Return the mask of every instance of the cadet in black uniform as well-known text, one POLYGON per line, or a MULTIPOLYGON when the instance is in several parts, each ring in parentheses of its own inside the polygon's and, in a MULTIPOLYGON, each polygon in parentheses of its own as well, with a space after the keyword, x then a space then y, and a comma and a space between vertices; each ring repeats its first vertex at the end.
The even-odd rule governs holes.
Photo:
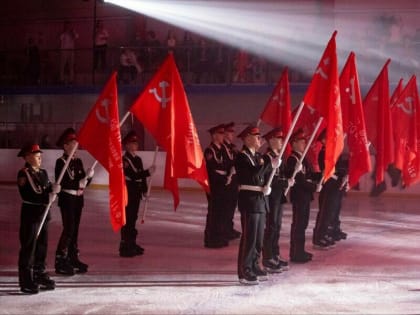
POLYGON ((239 187, 238 206, 241 216, 241 221, 242 231, 238 256, 238 273, 239 281, 244 284, 258 284, 258 280, 263 281, 268 279, 267 272, 261 269, 259 261, 263 243, 264 228, 268 209, 267 201, 265 196, 270 194, 270 187, 266 186, 265 178, 271 170, 271 167, 275 168, 280 165, 280 159, 276 158, 272 160, 267 156, 263 156, 257 151, 260 147, 260 133, 258 128, 254 126, 247 126, 238 136, 243 139, 244 145, 236 160, 235 166, 238 178, 239 187))
POLYGON ((219 248, 228 246, 228 241, 226 227, 226 221, 228 210, 229 198, 228 196, 229 192, 226 187, 228 183, 228 174, 230 170, 230 165, 226 158, 223 145, 224 137, 224 125, 221 124, 209 129, 212 141, 210 145, 205 149, 204 154, 206 161, 206 166, 208 174, 210 192, 207 196, 208 202, 208 211, 206 219, 206 225, 204 235, 204 246, 208 248, 219 248))
MULTIPOLYGON (((272 193, 268 196, 269 206, 269 212, 266 219, 263 247, 263 265, 269 273, 277 273, 288 269, 288 262, 280 257, 279 240, 283 214, 283 204, 288 203, 285 194, 285 189, 289 186, 293 186, 295 180, 286 178, 285 173, 286 164, 282 163, 279 168, 276 169, 271 185, 272 193)), ((273 129, 263 136, 267 141, 269 146, 266 155, 272 160, 279 157, 281 149, 284 144, 284 135, 280 127, 273 129)), ((270 173, 266 176, 269 177, 270 173)))
POLYGON ((295 184, 291 187, 290 196, 293 215, 291 229, 290 254, 290 261, 295 262, 304 263, 312 260, 312 254, 305 251, 305 232, 308 225, 310 213, 310 204, 313 199, 313 194, 316 190, 317 184, 321 176, 314 172, 312 167, 308 160, 304 158, 301 165, 298 163, 307 144, 306 136, 301 128, 291 135, 292 153, 288 158, 286 165, 286 176, 291 179, 295 169, 300 170, 296 173, 295 180, 295 184))
POLYGON ((20 244, 19 259, 18 263, 19 271, 19 283, 21 291, 25 293, 35 294, 38 293, 40 288, 44 290, 53 290, 55 287, 55 282, 49 278, 49 274, 45 271, 48 241, 48 222, 51 216, 48 214, 38 237, 36 240, 36 234, 47 206, 53 194, 59 193, 60 185, 51 185, 46 170, 41 168, 42 159, 40 147, 36 144, 23 146, 17 156, 25 159, 25 166, 18 172, 17 181, 19 192, 22 198, 21 214, 19 234, 20 244))
MULTIPOLYGON (((90 183, 94 174, 93 169, 89 169, 85 172, 82 160, 74 155, 71 160, 61 182, 61 191, 58 199, 62 220, 63 230, 56 249, 55 270, 56 274, 71 275, 78 273, 85 273, 88 269, 88 265, 79 260, 78 237, 82 211, 84 204, 84 199, 83 194, 84 190, 90 183)), ((56 145, 63 148, 64 152, 62 156, 56 160, 55 169, 55 178, 57 180, 72 150, 77 145, 76 134, 74 128, 67 128, 58 139, 56 145)))
POLYGON ((329 237, 335 241, 338 241, 347 239, 347 233, 343 232, 341 228, 340 214, 342 205, 342 201, 347 191, 350 189, 348 181, 348 176, 349 158, 347 154, 342 154, 339 158, 335 166, 336 168, 336 175, 340 184, 336 193, 336 198, 334 204, 335 206, 332 212, 332 216, 331 221, 329 225, 327 233, 329 237))
POLYGON ((132 257, 138 255, 142 255, 145 249, 136 243, 136 239, 138 232, 136 228, 136 224, 138 217, 139 208, 142 197, 146 194, 148 189, 147 182, 147 177, 151 176, 155 170, 155 166, 153 164, 149 169, 144 170, 141 157, 135 154, 139 148, 139 140, 135 132, 136 131, 130 131, 124 138, 122 141, 126 151, 123 157, 123 167, 125 176, 128 195, 128 202, 126 208, 126 224, 121 229, 121 240, 119 248, 119 255, 122 257, 132 257))
POLYGON ((230 240, 235 239, 240 237, 241 233, 234 229, 234 221, 233 221, 236 208, 237 208, 238 192, 238 184, 236 172, 234 165, 235 161, 238 151, 234 142, 235 137, 234 122, 229 123, 224 125, 224 138, 223 147, 225 156, 228 166, 228 170, 226 187, 227 193, 227 200, 226 223, 226 238, 230 240))
MULTIPOLYGON (((340 226, 339 215, 341 207, 341 202, 345 192, 348 190, 348 179, 347 175, 348 169, 348 161, 342 153, 339 157, 335 166, 335 172, 322 186, 319 196, 319 208, 313 233, 313 244, 315 248, 322 249, 327 249, 335 244, 335 241, 340 241, 345 233, 341 231, 340 226)), ((323 144, 318 156, 318 161, 322 174, 325 168, 325 150, 326 130, 324 130, 317 139, 323 144)))

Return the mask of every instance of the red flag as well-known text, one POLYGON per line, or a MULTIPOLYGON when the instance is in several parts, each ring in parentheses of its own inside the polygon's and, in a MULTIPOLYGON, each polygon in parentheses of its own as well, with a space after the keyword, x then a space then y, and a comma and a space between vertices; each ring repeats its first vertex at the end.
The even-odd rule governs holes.
POLYGON ((397 100, 403 89, 403 78, 400 78, 400 79, 390 99, 390 106, 392 107, 394 104, 396 100, 397 100))
POLYGON ((347 141, 349 149, 349 186, 354 187, 358 182, 361 176, 366 173, 371 171, 371 161, 369 152, 363 108, 357 69, 356 64, 356 59, 355 54, 351 52, 343 69, 340 76, 340 91, 343 126, 343 130, 347 135, 347 141))
POLYGON ((395 145, 395 166, 402 171, 402 177, 404 185, 408 186, 419 180, 419 175, 418 153, 420 152, 418 146, 418 134, 419 130, 417 130, 419 121, 417 116, 418 114, 419 102, 416 78, 413 74, 407 85, 393 104, 391 108, 392 119, 395 124, 393 124, 393 130, 395 145))
POLYGON ((305 105, 317 111, 325 120, 327 126, 324 180, 327 180, 334 172, 336 162, 344 147, 344 141, 342 121, 340 101, 340 92, 335 37, 338 31, 335 31, 332 36, 317 67, 303 101, 305 105))
POLYGON ((290 128, 291 124, 291 108, 290 93, 288 75, 288 68, 286 67, 283 71, 280 78, 271 95, 260 117, 261 120, 274 128, 281 126, 283 130, 286 134, 290 128))
POLYGON ((152 135, 160 146, 167 152, 165 169, 164 188, 172 192, 174 200, 174 208, 176 209, 179 203, 179 196, 177 178, 189 178, 195 180, 208 192, 208 180, 204 157, 199 140, 198 135, 190 110, 188 102, 181 79, 172 54, 169 54, 160 68, 131 107, 130 110, 152 135))
POLYGON ((392 126, 390 116, 390 108, 389 104, 390 100, 389 93, 388 66, 391 60, 388 59, 374 83, 365 97, 363 103, 364 106, 365 120, 369 122, 366 126, 366 128, 368 139, 372 144, 376 151, 376 184, 381 183, 384 179, 384 173, 389 164, 393 162, 393 145, 392 126))
POLYGON ((127 203, 127 194, 124 174, 123 171, 121 138, 119 122, 117 86, 116 81, 116 73, 114 72, 87 117, 79 132, 78 141, 109 173, 110 209, 110 217, 112 226, 115 232, 125 224, 125 207, 127 203))

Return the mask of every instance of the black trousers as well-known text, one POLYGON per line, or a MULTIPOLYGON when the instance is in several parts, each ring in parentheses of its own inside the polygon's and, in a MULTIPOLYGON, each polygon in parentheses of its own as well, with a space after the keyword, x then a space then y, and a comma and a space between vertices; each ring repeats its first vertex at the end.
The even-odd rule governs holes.
POLYGON ((229 238, 230 234, 234 229, 234 221, 233 221, 236 208, 237 208, 238 198, 238 184, 236 183, 232 183, 227 187, 226 196, 226 214, 224 219, 225 221, 225 231, 226 233, 229 238))
POLYGON ((79 229, 81 218, 83 206, 83 196, 75 196, 65 193, 61 193, 59 197, 60 198, 59 203, 62 220, 63 230, 61 234, 57 248, 56 254, 60 256, 67 256, 72 257, 77 256, 78 252, 78 239, 79 229))
POLYGON ((269 196, 269 212, 266 218, 266 223, 264 235, 263 250, 263 259, 267 260, 278 257, 280 254, 279 243, 280 233, 282 222, 283 213, 282 200, 281 195, 272 193, 269 196))
POLYGON ((310 212, 310 204, 311 198, 307 196, 303 196, 300 198, 295 198, 298 200, 293 200, 292 205, 292 211, 293 213, 291 229, 290 252, 290 257, 296 257, 302 255, 304 251, 305 247, 305 235, 306 229, 308 225, 310 212))
POLYGON ((240 242, 238 257, 238 277, 243 279, 243 274, 246 269, 253 271, 258 264, 262 249, 265 223, 266 217, 266 213, 255 213, 241 212, 241 222, 242 232, 240 242))
POLYGON ((130 243, 135 242, 137 234, 136 226, 140 204, 141 199, 142 195, 139 185, 133 185, 127 184, 128 200, 127 205, 125 209, 126 213, 126 223, 121 229, 121 241, 125 241, 130 243))
POLYGON ((316 220, 314 231, 313 240, 319 240, 326 236, 329 228, 333 224, 333 220, 334 221, 338 220, 337 216, 337 212, 339 213, 341 206, 342 193, 340 190, 339 183, 337 180, 330 178, 324 185, 320 193, 319 198, 319 209, 316 220))
POLYGON ((333 210, 331 215, 331 219, 329 229, 331 229, 333 233, 341 230, 341 225, 340 216, 342 205, 342 201, 345 195, 346 194, 344 190, 338 190, 336 197, 335 206, 333 210))
POLYGON ((211 244, 212 243, 218 243, 222 242, 226 240, 226 228, 227 206, 227 197, 226 192, 217 191, 211 193, 207 195, 208 203, 208 210, 206 219, 206 223, 204 239, 205 243, 211 244))
POLYGON ((33 268, 39 271, 45 270, 46 264, 46 259, 48 247, 48 223, 50 216, 48 215, 39 235, 38 239, 36 239, 36 234, 40 224, 45 207, 46 206, 41 206, 22 204, 21 213, 20 227, 19 231, 20 247, 18 263, 19 270, 27 270, 33 268))
POLYGON ((106 66, 106 57, 107 45, 105 44, 103 45, 95 45, 94 50, 94 69, 96 70, 100 69, 104 70, 106 66))

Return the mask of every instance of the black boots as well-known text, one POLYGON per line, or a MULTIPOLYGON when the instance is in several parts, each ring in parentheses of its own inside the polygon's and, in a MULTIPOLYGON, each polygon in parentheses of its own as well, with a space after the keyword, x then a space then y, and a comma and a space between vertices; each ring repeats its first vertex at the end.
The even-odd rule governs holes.
POLYGON ((88 270, 88 265, 79 260, 79 252, 77 248, 75 249, 70 249, 68 255, 64 252, 66 251, 56 253, 55 266, 55 272, 58 274, 71 276, 77 273, 86 273, 88 270))
POLYGON ((130 241, 123 241, 123 239, 120 243, 119 249, 119 253, 120 257, 132 257, 136 256, 141 255, 144 253, 144 249, 140 246, 135 243, 136 242, 130 241))
POLYGON ((55 288, 55 281, 51 279, 50 278, 47 272, 44 271, 46 270, 38 270, 34 269, 33 280, 36 284, 38 284, 40 289, 43 290, 54 290, 55 288))
POLYGON ((86 273, 88 270, 88 265, 79 260, 79 251, 78 249, 74 249, 69 252, 69 261, 70 263, 73 267, 75 272, 78 273, 86 273))
POLYGON ((66 254, 57 253, 56 255, 55 262, 55 272, 58 274, 64 275, 71 276, 75 274, 74 268, 66 254))
POLYGON ((31 269, 19 269, 19 284, 21 292, 28 294, 37 294, 39 291, 39 286, 34 280, 32 276, 32 272, 31 269))

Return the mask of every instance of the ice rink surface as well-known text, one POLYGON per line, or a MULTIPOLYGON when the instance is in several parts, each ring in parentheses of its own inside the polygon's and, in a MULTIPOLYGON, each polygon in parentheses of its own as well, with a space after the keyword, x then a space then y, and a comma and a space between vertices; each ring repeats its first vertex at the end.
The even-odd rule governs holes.
MULTIPOLYGON (((206 249, 203 245, 203 234, 207 209, 206 198, 201 190, 181 190, 181 202, 177 212, 173 211, 172 195, 165 191, 153 189, 144 224, 138 223, 138 243, 145 248, 145 255, 122 259, 118 254, 119 234, 112 231, 109 220, 108 190, 99 188, 91 188, 86 191, 79 241, 81 260, 89 264, 89 273, 71 277, 59 276, 54 273, 54 255, 61 228, 61 217, 56 204, 52 208, 52 219, 49 226, 48 270, 58 286, 54 291, 43 291, 36 295, 25 295, 20 293, 17 280, 18 236, 20 209, 20 199, 16 185, 0 185, 0 314, 420 314, 420 197, 384 196, 372 198, 360 193, 352 192, 345 198, 341 216, 343 230, 348 233, 348 239, 338 243, 335 248, 321 251, 311 248, 312 231, 318 208, 316 200, 312 203, 311 217, 307 233, 306 249, 315 254, 313 261, 306 264, 291 264, 290 270, 276 275, 256 286, 240 286, 236 274, 236 264, 239 240, 231 241, 229 246, 221 249, 206 249)), ((291 206, 286 204, 280 240, 281 256, 288 258, 291 206)), ((235 217, 235 228, 240 229, 238 212, 235 217)))

